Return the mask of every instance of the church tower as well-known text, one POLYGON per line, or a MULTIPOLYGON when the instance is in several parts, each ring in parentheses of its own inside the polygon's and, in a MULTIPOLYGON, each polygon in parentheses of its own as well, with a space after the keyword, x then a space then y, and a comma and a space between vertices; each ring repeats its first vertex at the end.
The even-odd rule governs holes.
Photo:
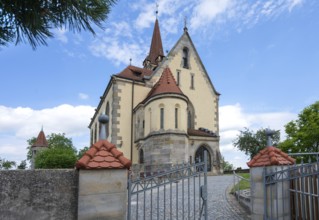
POLYGON ((144 68, 148 69, 153 70, 159 65, 165 56, 164 55, 161 37, 158 19, 156 17, 153 33, 149 54, 145 59, 143 63, 144 68))
POLYGON ((35 143, 31 146, 32 155, 31 162, 31 169, 35 169, 35 158, 37 153, 41 150, 48 148, 48 143, 45 136, 43 129, 44 128, 42 128, 38 135, 38 136, 35 143))
POLYGON ((99 132, 98 117, 102 114, 108 115, 110 119, 107 128, 109 132, 107 137, 108 141, 114 144, 135 164, 142 167, 147 171, 168 168, 175 164, 199 162, 203 160, 205 151, 207 152, 208 164, 208 175, 215 175, 223 172, 219 143, 219 119, 218 106, 220 94, 217 92, 188 32, 185 21, 184 31, 178 40, 168 53, 164 55, 159 23, 156 17, 149 52, 144 61, 142 67, 130 65, 118 73, 113 75, 107 85, 89 125, 91 136, 91 142, 97 141, 99 132))

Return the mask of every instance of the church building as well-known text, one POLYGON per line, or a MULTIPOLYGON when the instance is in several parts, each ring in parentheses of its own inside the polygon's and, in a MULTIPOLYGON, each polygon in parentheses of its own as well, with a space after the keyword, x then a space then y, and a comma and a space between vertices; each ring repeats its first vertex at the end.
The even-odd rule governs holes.
POLYGON ((120 72, 112 76, 98 105, 89 125, 91 140, 90 146, 98 140, 99 128, 98 115, 105 114, 109 116, 109 121, 107 125, 107 140, 116 145, 119 150, 135 164, 143 164, 145 169, 166 166, 183 163, 203 161, 204 150, 208 152, 208 172, 212 175, 222 173, 222 160, 219 147, 219 115, 218 110, 219 94, 216 90, 198 54, 185 25, 182 35, 166 56, 164 55, 158 19, 156 19, 149 54, 145 59, 142 67, 130 65, 120 72))

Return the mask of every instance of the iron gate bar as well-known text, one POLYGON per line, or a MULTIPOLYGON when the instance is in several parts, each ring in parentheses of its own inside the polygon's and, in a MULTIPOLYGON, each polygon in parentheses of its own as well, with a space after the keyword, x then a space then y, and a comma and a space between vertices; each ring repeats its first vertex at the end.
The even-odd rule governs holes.
POLYGON ((188 209, 188 220, 191 216, 191 212, 196 220, 199 212, 199 220, 203 217, 207 220, 207 152, 204 152, 205 161, 194 164, 186 164, 178 165, 165 172, 156 172, 154 175, 151 171, 151 176, 144 174, 142 177, 139 173, 134 177, 135 172, 131 171, 129 175, 128 186, 128 219, 131 219, 132 207, 132 196, 135 196, 136 200, 134 208, 136 219, 143 217, 143 219, 148 219, 157 218, 165 219, 169 213, 171 219, 173 219, 173 208, 177 210, 174 215, 174 219, 185 218, 185 202, 189 201, 187 205, 188 209), (148 196, 147 190, 150 190, 151 216, 148 215, 145 210, 147 201, 146 196, 148 196), (166 212, 167 204, 167 186, 170 186, 169 192, 170 192, 169 198, 170 202, 170 213, 166 212), (163 189, 164 191, 164 196, 163 207, 160 207, 160 198, 163 198, 159 191, 163 189), (194 210, 190 209, 191 199, 191 190, 193 190, 193 206, 194 210), (173 206, 173 188, 175 192, 175 203, 176 207, 173 206), (158 212, 153 212, 153 202, 158 202, 157 203, 154 208, 156 208, 158 212), (202 187, 201 183, 202 173, 204 173, 204 184, 202 187), (157 198, 153 201, 153 189, 157 188, 154 192, 157 198), (185 180, 187 180, 187 192, 185 195, 185 180), (165 212, 163 218, 161 216, 160 208, 165 212), (200 190, 196 194, 196 187, 198 186, 200 190), (143 193, 141 197, 138 196, 142 191, 143 193), (179 211, 183 211, 180 216, 179 211), (188 197, 186 201, 184 196, 188 197), (192 187, 189 185, 193 182, 192 187), (174 183, 176 187, 172 187, 174 183), (180 198, 182 204, 179 203, 180 198), (140 201, 144 205, 140 205, 140 201), (196 180, 198 177, 198 183, 196 180), (183 208, 179 208, 180 205, 183 208), (196 198, 198 196, 198 201, 196 198), (198 204, 198 209, 196 208, 198 204), (143 210, 139 209, 143 208, 143 210))

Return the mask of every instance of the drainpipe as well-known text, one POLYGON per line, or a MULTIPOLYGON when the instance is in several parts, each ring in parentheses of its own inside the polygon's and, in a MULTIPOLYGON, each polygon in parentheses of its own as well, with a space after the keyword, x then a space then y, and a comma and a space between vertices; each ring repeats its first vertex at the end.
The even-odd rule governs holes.
POLYGON ((131 105, 131 153, 130 151, 131 156, 130 159, 132 162, 133 164, 133 116, 134 100, 134 88, 135 80, 133 80, 132 85, 132 90, 131 105))

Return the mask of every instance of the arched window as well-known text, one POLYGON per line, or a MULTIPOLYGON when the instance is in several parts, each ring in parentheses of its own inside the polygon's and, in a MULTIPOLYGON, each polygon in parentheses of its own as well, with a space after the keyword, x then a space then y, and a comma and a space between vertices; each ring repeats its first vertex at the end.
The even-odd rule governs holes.
POLYGON ((183 50, 183 68, 187 68, 188 70, 189 66, 188 57, 189 55, 189 51, 187 47, 184 47, 183 50))
POLYGON ((143 149, 140 149, 139 154, 139 163, 142 164, 144 163, 144 154, 143 149))
POLYGON ((190 129, 194 129, 195 123, 195 110, 191 102, 189 102, 187 108, 187 125, 188 127, 186 128, 190 129))
POLYGON ((206 146, 200 146, 197 150, 195 154, 195 163, 202 162, 204 161, 204 153, 206 150, 207 154, 207 171, 211 171, 211 156, 209 152, 209 151, 206 146))
MULTIPOLYGON (((108 101, 106 105, 105 113, 109 118, 110 120, 110 116, 109 113, 110 115, 109 103, 108 101)), ((109 130, 110 122, 109 120, 108 123, 106 125, 106 138, 108 138, 109 134, 109 130)))
POLYGON ((175 129, 178 129, 179 128, 180 114, 179 116, 180 112, 180 108, 179 110, 180 106, 181 105, 177 104, 175 106, 175 129))
POLYGON ((160 109, 160 129, 164 129, 164 109, 162 106, 160 109))

